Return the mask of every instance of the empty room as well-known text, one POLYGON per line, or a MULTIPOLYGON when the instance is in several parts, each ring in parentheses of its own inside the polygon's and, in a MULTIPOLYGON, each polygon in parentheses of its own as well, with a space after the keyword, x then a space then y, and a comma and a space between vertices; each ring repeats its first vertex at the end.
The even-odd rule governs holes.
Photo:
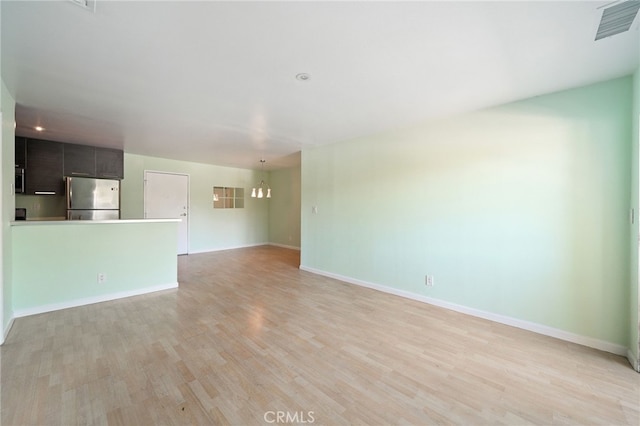
POLYGON ((1 0, 0 4, 1 140, 0 424, 5 425, 260 425, 283 424, 359 425, 504 424, 638 425, 640 421, 639 221, 640 199, 640 1, 236 1, 1 0))

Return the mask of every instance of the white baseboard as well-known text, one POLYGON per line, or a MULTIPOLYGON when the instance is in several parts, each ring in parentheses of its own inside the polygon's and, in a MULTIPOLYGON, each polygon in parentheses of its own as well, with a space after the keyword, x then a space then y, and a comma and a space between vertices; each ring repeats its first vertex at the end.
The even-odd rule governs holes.
POLYGON ((8 323, 5 327, 1 336, 0 337, 0 345, 4 344, 13 325, 15 317, 12 315, 8 323))
POLYGON ((269 243, 264 242, 262 243, 258 243, 250 244, 246 245, 232 246, 217 248, 213 248, 201 250, 191 251, 190 250, 188 254, 198 254, 215 252, 229 250, 230 250, 253 247, 268 245, 269 243))
POLYGON ((113 293, 97 296, 79 299, 58 303, 18 310, 14 312, 14 318, 18 318, 33 315, 92 304, 119 299, 128 297, 141 295, 170 289, 178 288, 179 284, 176 282, 167 284, 159 285, 128 291, 113 293))
POLYGON ((258 243, 246 245, 234 246, 225 247, 221 248, 209 249, 195 251, 191 251, 187 254, 196 254, 209 253, 221 251, 232 250, 246 248, 262 246, 274 246, 289 249, 300 251, 300 247, 281 244, 277 243, 269 242, 263 243, 258 243))
POLYGON ((301 250, 300 247, 295 246, 287 245, 276 243, 271 242, 267 245, 274 246, 289 249, 299 251, 301 250))
POLYGON ((631 350, 630 348, 627 352, 627 358, 630 363, 636 372, 640 373, 640 360, 637 359, 631 350))
MULTIPOLYGON (((300 265, 300 269, 305 271, 339 280, 344 282, 361 286, 433 305, 477 317, 552 337, 615 354, 628 357, 628 349, 620 345, 598 339, 569 332, 559 329, 536 323, 477 309, 429 297, 394 288, 364 281, 320 270, 302 265, 300 265)), ((635 366, 637 366, 637 360, 635 366)))

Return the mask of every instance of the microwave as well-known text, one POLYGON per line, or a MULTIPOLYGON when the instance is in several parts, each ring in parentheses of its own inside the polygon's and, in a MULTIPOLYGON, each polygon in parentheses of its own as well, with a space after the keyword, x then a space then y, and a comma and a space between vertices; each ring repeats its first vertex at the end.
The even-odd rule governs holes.
POLYGON ((15 192, 16 194, 25 193, 25 172, 24 168, 16 167, 15 170, 15 192))

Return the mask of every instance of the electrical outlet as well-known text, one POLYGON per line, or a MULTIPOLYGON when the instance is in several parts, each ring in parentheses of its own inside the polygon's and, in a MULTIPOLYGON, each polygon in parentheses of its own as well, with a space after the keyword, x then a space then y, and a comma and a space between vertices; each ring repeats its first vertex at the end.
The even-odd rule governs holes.
POLYGON ((98 273, 97 278, 97 280, 98 284, 102 284, 106 283, 107 279, 107 277, 105 273, 98 273))
POLYGON ((425 278, 425 285, 429 287, 433 287, 434 283, 434 277, 430 275, 426 275, 425 278))

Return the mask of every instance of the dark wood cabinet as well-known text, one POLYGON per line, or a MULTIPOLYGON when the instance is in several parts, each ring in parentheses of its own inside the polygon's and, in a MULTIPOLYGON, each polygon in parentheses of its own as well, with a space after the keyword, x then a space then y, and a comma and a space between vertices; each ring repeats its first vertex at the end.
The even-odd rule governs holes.
POLYGON ((105 148, 95 148, 96 170, 96 177, 102 178, 119 179, 124 179, 123 155, 123 151, 121 150, 105 148))
POLYGON ((28 139, 26 145, 25 184, 26 189, 25 193, 29 195, 64 195, 64 190, 63 170, 64 156, 63 143, 33 139, 28 139))
POLYGON ((33 139, 17 136, 15 140, 15 160, 16 168, 24 168, 25 189, 24 194, 33 195, 64 195, 64 176, 77 177, 91 177, 115 179, 124 179, 124 154, 122 150, 33 139))
POLYGON ((23 169, 26 167, 26 138, 22 137, 15 137, 15 167, 23 169))
POLYGON ((72 144, 64 144, 64 176, 79 177, 94 177, 96 174, 96 148, 91 146, 72 144))

